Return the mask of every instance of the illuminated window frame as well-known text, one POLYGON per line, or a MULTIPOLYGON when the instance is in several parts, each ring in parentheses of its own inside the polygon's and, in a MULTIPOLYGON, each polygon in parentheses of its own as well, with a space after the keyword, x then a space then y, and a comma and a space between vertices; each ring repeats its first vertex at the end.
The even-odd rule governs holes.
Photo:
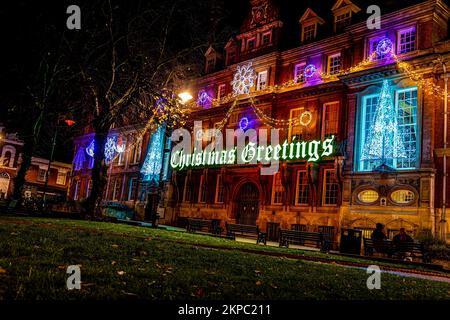
POLYGON ((338 184, 336 180, 334 169, 324 169, 323 174, 323 184, 322 201, 322 205, 325 206, 337 206, 338 198, 339 194, 338 188, 338 184))
POLYGON ((256 89, 257 91, 262 90, 263 90, 267 87, 268 83, 268 72, 267 70, 263 70, 265 71, 258 72, 257 79, 257 84, 256 89))
POLYGON ((327 61, 327 69, 329 74, 332 75, 339 73, 341 71, 342 65, 341 53, 337 53, 335 54, 329 55, 327 61))
POLYGON ((285 192, 283 184, 281 179, 280 172, 278 172, 273 175, 272 190, 272 204, 275 205, 282 205, 283 203, 283 196, 285 192))
POLYGON ((220 175, 217 175, 216 185, 215 202, 215 203, 222 204, 224 201, 224 191, 223 178, 222 174, 218 174, 220 175))
POLYGON ((397 32, 397 53, 399 54, 403 54, 411 52, 417 50, 417 35, 416 28, 415 26, 407 28, 403 29, 402 29, 397 32))
POLYGON ((198 199, 198 203, 206 203, 206 186, 205 177, 203 174, 200 179, 199 190, 198 199))
POLYGON ((183 193, 183 202, 190 202, 191 200, 191 189, 189 187, 189 183, 188 185, 189 180, 189 176, 187 174, 185 177, 183 193))
POLYGON ((305 83, 304 70, 307 64, 304 62, 300 63, 297 63, 294 67, 294 82, 297 83, 305 83))
POLYGON ((339 128, 339 119, 340 105, 339 101, 332 101, 334 102, 329 102, 324 104, 323 106, 322 125, 321 136, 322 134, 322 139, 324 139, 328 136, 334 134, 334 135, 338 134, 339 128), (331 120, 327 117, 331 114, 329 110, 334 106, 335 110, 334 115, 336 117, 331 120), (334 123, 335 130, 331 130, 330 127, 330 123, 334 123), (333 132, 330 131, 335 131, 333 132))
POLYGON ((312 23, 310 24, 304 25, 302 28, 302 41, 308 41, 313 40, 316 38, 317 32, 317 23, 312 23))
POLYGON ((310 193, 310 187, 308 183, 307 176, 307 171, 305 170, 298 170, 297 173, 296 183, 295 204, 297 206, 307 206, 309 205, 310 193), (299 201, 300 197, 300 192, 301 192, 305 195, 302 195, 302 202, 299 201), (304 178, 300 179, 304 174, 304 178), (306 183, 303 182, 306 180, 306 183))
MULTIPOLYGON (((295 108, 291 109, 289 114, 289 118, 291 121, 295 118, 293 117, 300 117, 300 116, 305 109, 304 107, 299 107, 301 108, 295 108)), ((302 128, 301 124, 296 124, 298 125, 291 125, 289 126, 288 135, 288 141, 291 142, 292 140, 292 134, 297 132, 298 128, 300 132, 302 128)), ((299 133, 300 138, 301 138, 301 134, 299 133)))

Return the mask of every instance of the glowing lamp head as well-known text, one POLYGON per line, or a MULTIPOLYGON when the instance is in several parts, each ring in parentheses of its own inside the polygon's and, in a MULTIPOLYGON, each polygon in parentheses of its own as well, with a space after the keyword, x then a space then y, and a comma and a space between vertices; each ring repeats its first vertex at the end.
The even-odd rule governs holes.
POLYGON ((187 92, 183 92, 178 95, 178 97, 182 100, 180 101, 184 104, 191 100, 194 97, 189 93, 187 92))
POLYGON ((70 127, 75 124, 75 121, 70 119, 67 119, 63 121, 70 127))

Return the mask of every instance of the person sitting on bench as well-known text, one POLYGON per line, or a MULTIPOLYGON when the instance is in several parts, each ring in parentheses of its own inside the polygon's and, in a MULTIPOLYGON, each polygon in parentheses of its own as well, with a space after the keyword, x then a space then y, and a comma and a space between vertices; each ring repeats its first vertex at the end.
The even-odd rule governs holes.
POLYGON ((380 223, 376 223, 376 229, 372 232, 371 237, 372 240, 374 240, 374 248, 376 252, 384 253, 385 251, 385 247, 384 249, 383 243, 387 238, 386 234, 384 232, 384 225, 380 223))
POLYGON ((406 233, 405 228, 400 228, 399 234, 395 235, 393 239, 393 243, 395 247, 396 254, 400 256, 398 258, 405 259, 410 256, 410 252, 406 252, 404 248, 403 249, 401 244, 414 242, 413 238, 406 233))

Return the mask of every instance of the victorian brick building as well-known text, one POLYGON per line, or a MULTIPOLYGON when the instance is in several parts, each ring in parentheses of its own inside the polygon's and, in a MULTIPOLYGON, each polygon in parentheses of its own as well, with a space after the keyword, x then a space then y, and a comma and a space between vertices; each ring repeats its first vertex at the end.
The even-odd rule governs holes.
MULTIPOLYGON (((69 187, 72 164, 54 161, 49 165, 49 160, 38 157, 32 157, 31 164, 26 174, 24 188, 24 196, 33 198, 42 197, 45 190, 47 198, 51 198, 66 199, 67 191, 69 187), (45 186, 45 181, 48 174, 48 179, 46 189, 45 186)), ((0 124, 0 200, 4 199, 8 199, 12 196, 14 189, 14 178, 16 177, 21 164, 22 150, 24 143, 18 138, 16 134, 6 132, 6 128, 0 124)))
POLYGON ((300 159, 281 161, 280 168, 275 175, 261 175, 262 164, 225 164, 217 166, 190 167, 175 171, 172 178, 173 192, 170 213, 173 222, 178 217, 199 217, 246 224, 257 224, 275 240, 278 227, 316 229, 320 226, 372 230, 377 222, 385 223, 390 236, 402 226, 417 236, 421 231, 438 234, 442 224, 442 208, 450 194, 442 192, 444 181, 444 103, 446 71, 445 64, 450 56, 450 43, 448 36, 449 6, 441 0, 407 2, 378 1, 382 12, 380 29, 369 29, 366 21, 369 17, 363 2, 355 0, 309 1, 279 7, 272 1, 250 0, 251 9, 238 34, 230 38, 224 48, 210 47, 205 55, 205 75, 191 83, 189 89, 198 99, 190 118, 202 122, 203 129, 257 129, 274 127, 280 129, 280 141, 321 141, 334 137, 334 153, 315 161, 300 159), (248 73, 241 75, 244 68, 248 73))

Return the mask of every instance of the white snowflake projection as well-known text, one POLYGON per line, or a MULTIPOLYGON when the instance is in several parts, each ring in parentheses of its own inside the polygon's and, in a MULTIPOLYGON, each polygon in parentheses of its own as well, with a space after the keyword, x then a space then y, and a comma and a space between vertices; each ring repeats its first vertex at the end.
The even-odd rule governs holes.
POLYGON ((254 84, 255 79, 256 81, 256 75, 253 68, 251 63, 245 64, 247 65, 238 66, 233 79, 231 83, 233 90, 234 95, 249 94, 251 88, 254 84))
POLYGON ((114 137, 108 137, 104 148, 104 152, 105 160, 108 162, 110 162, 114 157, 116 150, 116 138, 114 137))

